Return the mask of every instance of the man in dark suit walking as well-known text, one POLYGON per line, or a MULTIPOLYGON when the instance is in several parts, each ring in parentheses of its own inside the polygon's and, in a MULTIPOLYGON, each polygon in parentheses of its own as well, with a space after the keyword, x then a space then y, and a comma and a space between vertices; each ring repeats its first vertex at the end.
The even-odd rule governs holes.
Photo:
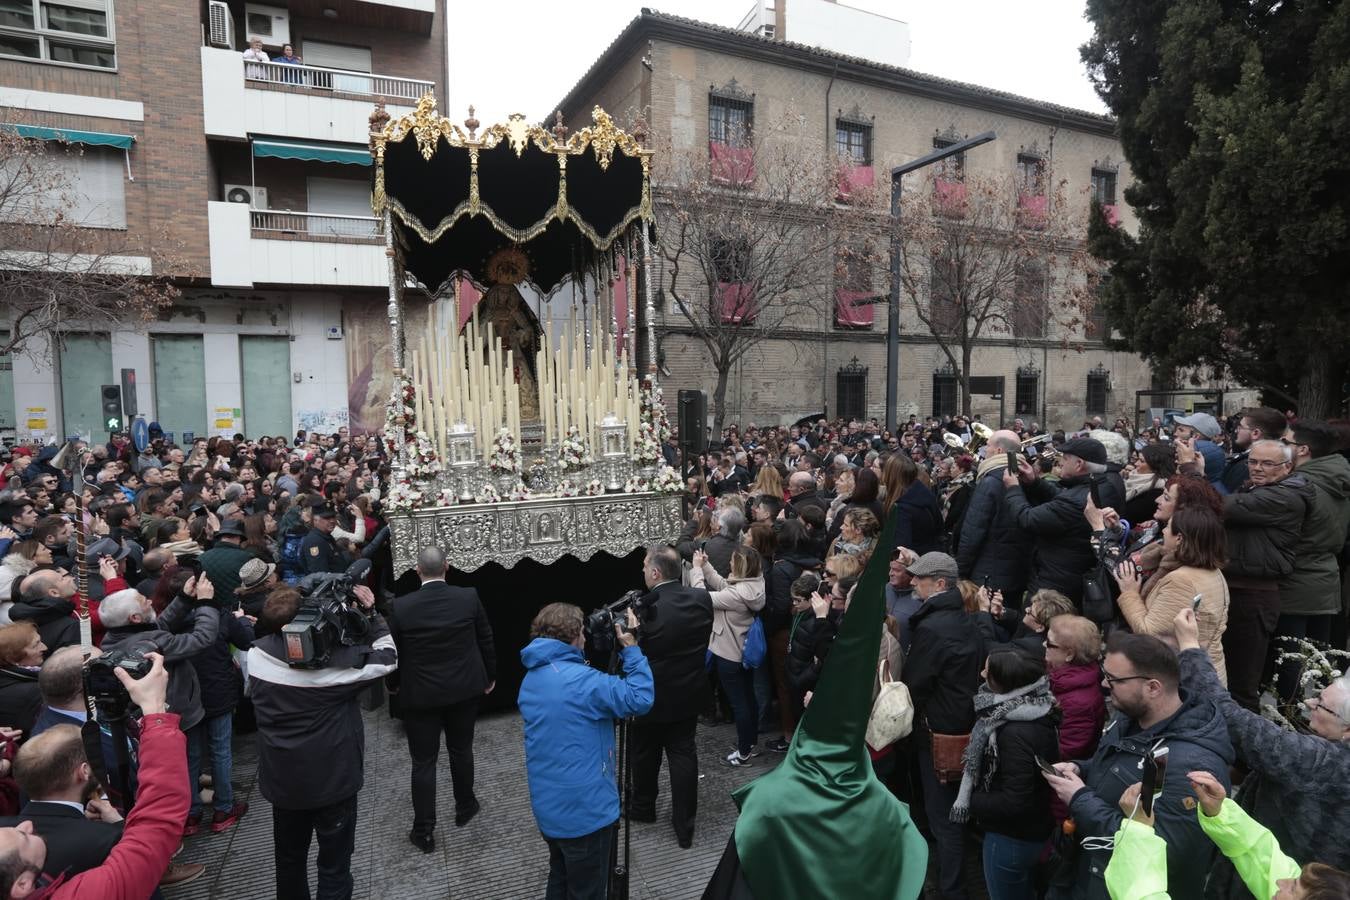
POLYGON ((449 586, 445 583, 447 563, 441 549, 429 546, 419 553, 417 567, 422 583, 421 589, 393 601, 388 621, 399 655, 399 669, 389 677, 389 688, 397 694, 397 706, 405 725, 412 765, 413 826, 408 839, 426 854, 435 849, 433 832, 436 820, 436 772, 441 734, 445 735, 456 806, 455 825, 464 826, 481 808, 474 792, 474 764, 472 748, 475 720, 481 698, 495 687, 496 657, 489 619, 475 589, 449 586))
POLYGON ((650 593, 644 598, 638 643, 651 666, 655 687, 655 701, 649 713, 634 721, 629 730, 634 782, 629 815, 636 821, 654 821, 659 776, 663 751, 669 766, 672 806, 672 822, 680 847, 691 847, 696 816, 698 775, 695 736, 698 715, 705 703, 707 688, 705 659, 711 632, 713 612, 711 597, 705 589, 682 586, 680 556, 672 546, 654 546, 648 551, 643 564, 644 578, 650 593))

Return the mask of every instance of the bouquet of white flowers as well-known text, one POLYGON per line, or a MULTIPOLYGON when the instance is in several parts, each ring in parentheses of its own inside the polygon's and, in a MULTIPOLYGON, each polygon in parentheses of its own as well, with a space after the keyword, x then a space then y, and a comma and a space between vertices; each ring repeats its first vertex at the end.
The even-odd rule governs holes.
POLYGON ((664 466, 652 482, 652 490, 664 493, 679 493, 684 489, 678 472, 672 466, 664 466))
POLYGON ((593 458, 585 441, 582 437, 579 426, 570 424, 564 439, 559 446, 558 459, 563 471, 568 472, 576 471, 593 463, 593 458))
POLYGON ((520 456, 514 438, 508 429, 503 427, 499 431, 493 442, 493 449, 488 461, 491 472, 495 475, 508 474, 519 474, 521 470, 520 456))
POLYGON ((474 498, 477 503, 495 503, 500 502, 502 498, 496 487, 489 482, 485 482, 476 494, 474 498))
POLYGON ((644 420, 639 425, 637 441, 633 456, 634 461, 641 465, 651 465, 661 460, 662 456, 659 444, 655 436, 654 428, 650 422, 644 420))

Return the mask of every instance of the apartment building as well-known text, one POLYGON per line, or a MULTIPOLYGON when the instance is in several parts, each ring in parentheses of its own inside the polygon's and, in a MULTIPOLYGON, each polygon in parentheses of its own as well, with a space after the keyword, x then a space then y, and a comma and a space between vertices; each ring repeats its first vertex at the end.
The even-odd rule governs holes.
MULTIPOLYGON (((138 413, 173 434, 289 434, 298 428, 379 427, 387 388, 386 270, 382 227, 371 213, 368 120, 377 100, 394 116, 408 111, 427 90, 443 95, 447 76, 446 1, 442 0, 201 0, 15 0, 0 4, 0 120, 33 137, 81 144, 77 188, 100 213, 85 224, 114 233, 131 252, 125 263, 153 273, 158 252, 170 250, 186 267, 180 300, 155 321, 92 335, 73 328, 60 342, 39 340, 0 365, 0 436, 47 440, 77 434, 105 441, 99 386, 120 384, 123 369, 135 371, 138 413), (294 58, 277 62, 245 61, 242 52, 257 38, 271 61, 290 46, 294 58)), ((11 315, 0 302, 0 336, 11 315)))
MULTIPOLYGON (((887 179, 890 168, 991 128, 998 139, 966 154, 961 172, 1038 172, 1042 184, 1067 180, 1063 196, 1084 209, 1095 196, 1122 228, 1135 228, 1136 219, 1121 197, 1131 178, 1109 117, 906 70, 911 38, 907 24, 824 0, 758 0, 736 29, 645 10, 624 29, 558 106, 569 124, 588 120, 590 109, 598 103, 626 126, 642 113, 652 134, 678 153, 707 153, 710 167, 726 166, 738 151, 729 145, 727 123, 773 122, 790 111, 804 122, 801 133, 819 136, 821 150, 847 157, 852 175, 870 183, 887 179)), ((818 412, 885 417, 886 304, 850 308, 844 284, 833 315, 799 323, 758 346, 732 370, 727 391, 728 421, 791 421, 818 412)), ((976 346, 970 374, 979 380, 971 410, 987 420, 1021 418, 1076 428, 1088 415, 1117 415, 1134 408, 1136 390, 1150 389, 1150 371, 1141 358, 1105 347, 1102 328, 1064 316, 1040 330, 993 331, 976 346)), ((901 356, 898 394, 900 418, 957 412, 960 398, 951 366, 907 300, 900 320, 901 356)), ((656 315, 666 389, 698 388, 712 393, 717 378, 707 354, 676 306, 663 301, 656 315)), ((660 207, 663 177, 659 157, 653 187, 660 207)), ((875 286, 883 296, 888 287, 883 265, 875 286)), ((1048 285, 1047 304, 1062 302, 1048 285)))

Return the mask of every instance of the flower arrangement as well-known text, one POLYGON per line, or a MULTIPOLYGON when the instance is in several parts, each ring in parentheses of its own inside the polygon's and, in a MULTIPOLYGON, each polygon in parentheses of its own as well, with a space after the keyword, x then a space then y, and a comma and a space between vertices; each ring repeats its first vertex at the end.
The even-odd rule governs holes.
POLYGON ((668 465, 663 467, 652 482, 652 490, 664 493, 682 493, 683 485, 680 476, 676 469, 668 465))
POLYGON ((592 479, 588 482, 580 483, 565 478, 558 486, 557 491, 558 495, 565 498, 602 495, 604 491, 603 483, 597 479, 592 479))
POLYGON ((514 438, 508 429, 504 427, 499 430, 493 442, 493 449, 488 461, 490 470, 494 475, 519 474, 521 470, 520 455, 514 438))
POLYGON ((649 482, 644 478, 638 475, 633 475, 628 478, 623 487, 624 492, 629 493, 646 492, 650 490, 649 482))
POLYGON ((636 445, 632 459, 640 465, 652 465, 660 461, 662 457, 660 446, 655 435, 655 431, 651 422, 644 419, 639 425, 636 445))
POLYGON ((496 503, 501 501, 502 497, 495 487, 489 482, 485 482, 480 488, 474 497, 475 502, 482 503, 496 503))
POLYGON ((443 492, 428 493, 424 488, 428 482, 442 471, 442 463, 427 432, 416 430, 415 387, 409 377, 401 375, 396 377, 387 408, 383 438, 384 446, 389 457, 396 460, 402 452, 404 463, 396 478, 391 476, 386 498, 387 507, 394 510, 412 510, 428 504, 444 503, 443 492))
POLYGON ((458 496, 456 491, 451 487, 444 487, 439 493, 437 497, 439 505, 446 506, 454 505, 458 503, 458 496))
POLYGON ((437 452, 428 435, 423 430, 415 433, 409 443, 413 445, 408 451, 405 470, 411 478, 425 480, 433 477, 443 471, 437 452))
POLYGON ((578 425, 570 425, 558 451, 558 460, 563 472, 572 472, 592 464, 594 460, 585 441, 582 436, 578 425))
POLYGON ((422 505, 424 497, 423 493, 412 485, 409 479, 395 480, 391 480, 384 502, 386 508, 392 510, 409 510, 417 508, 422 505))
POLYGON ((523 482, 518 480, 509 494, 509 499, 517 501, 529 500, 533 493, 523 482))
POLYGON ((640 394, 641 414, 643 420, 652 424, 655 434, 655 438, 658 443, 666 440, 672 435, 661 388, 652 386, 650 380, 644 380, 640 394))
POLYGON ((1260 710, 1264 716, 1291 731, 1307 733, 1309 729, 1306 719, 1305 699, 1319 695, 1325 687, 1344 673, 1350 660, 1350 652, 1328 647, 1318 642, 1285 636, 1275 638, 1279 649, 1275 658, 1275 667, 1277 672, 1292 664, 1297 667, 1298 677, 1297 689, 1288 701, 1283 700, 1273 686, 1268 686, 1268 696, 1275 698, 1273 703, 1267 701, 1264 694, 1260 710))

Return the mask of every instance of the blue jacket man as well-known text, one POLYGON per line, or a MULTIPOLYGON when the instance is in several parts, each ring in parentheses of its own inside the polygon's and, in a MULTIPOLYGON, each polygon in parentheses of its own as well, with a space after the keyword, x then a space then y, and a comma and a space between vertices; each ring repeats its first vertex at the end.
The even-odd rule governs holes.
MULTIPOLYGON (((607 883, 609 852, 619 808, 613 720, 648 713, 655 698, 653 675, 633 632, 618 629, 623 677, 609 675, 587 665, 583 653, 583 611, 571 604, 554 603, 541 610, 531 626, 531 642, 520 653, 527 671, 517 699, 524 726, 527 778, 535 820, 550 849, 549 897, 604 897, 607 883)), ((637 623, 629 610, 629 628, 637 623)))

